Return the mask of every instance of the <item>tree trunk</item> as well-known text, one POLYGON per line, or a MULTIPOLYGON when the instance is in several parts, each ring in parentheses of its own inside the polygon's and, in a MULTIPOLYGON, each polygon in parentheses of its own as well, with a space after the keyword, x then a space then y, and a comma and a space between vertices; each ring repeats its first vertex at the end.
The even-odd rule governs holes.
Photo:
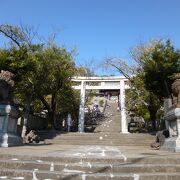
POLYGON ((164 83, 166 91, 167 97, 172 99, 172 96, 170 92, 168 87, 167 82, 168 81, 164 80, 164 83))
POLYGON ((51 114, 52 112, 51 116, 52 120, 51 118, 52 122, 52 126, 55 130, 56 129, 55 124, 56 126, 55 120, 56 122, 56 95, 54 94, 52 94, 51 105, 51 110, 52 108, 51 114))
POLYGON ((152 122, 152 126, 153 130, 157 130, 156 123, 156 116, 157 110, 150 105, 148 108, 150 115, 150 121, 152 122))
POLYGON ((55 111, 51 110, 52 111, 48 112, 49 116, 49 123, 52 127, 52 129, 56 129, 55 125, 56 125, 55 121, 56 119, 56 115, 55 111))
POLYGON ((153 130, 157 130, 156 123, 156 112, 158 111, 154 112, 156 111, 152 111, 151 113, 150 111, 150 119, 152 123, 152 126, 153 130))
POLYGON ((26 135, 27 129, 27 125, 30 109, 30 107, 32 95, 31 94, 27 94, 26 97, 25 110, 24 117, 24 121, 22 130, 22 134, 21 135, 24 141, 26 135))
POLYGON ((157 130, 156 123, 156 115, 158 110, 158 106, 156 104, 154 100, 154 98, 152 94, 150 94, 149 99, 148 110, 150 114, 150 119, 152 123, 152 127, 154 131, 157 130))

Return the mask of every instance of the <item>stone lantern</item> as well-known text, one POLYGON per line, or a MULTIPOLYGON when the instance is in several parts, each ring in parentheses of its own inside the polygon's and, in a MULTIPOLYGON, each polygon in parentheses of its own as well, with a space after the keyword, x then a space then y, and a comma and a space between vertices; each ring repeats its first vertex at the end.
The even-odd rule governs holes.
POLYGON ((14 83, 11 78, 12 78, 13 74, 7 71, 1 71, 0 76, 0 146, 2 147, 6 147, 20 145, 22 144, 22 138, 17 135, 17 121, 19 116, 19 112, 15 105, 14 106, 12 95, 12 90, 14 83))

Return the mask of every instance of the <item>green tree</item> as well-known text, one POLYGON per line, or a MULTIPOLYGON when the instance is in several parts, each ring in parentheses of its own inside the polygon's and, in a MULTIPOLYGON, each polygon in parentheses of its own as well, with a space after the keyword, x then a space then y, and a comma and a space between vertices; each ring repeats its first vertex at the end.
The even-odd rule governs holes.
POLYGON ((143 72, 143 80, 145 84, 147 90, 154 93, 158 98, 162 100, 164 98, 171 98, 171 89, 172 81, 173 83, 172 77, 174 73, 178 73, 180 70, 180 51, 175 49, 170 40, 165 41, 163 40, 157 40, 151 42, 147 44, 141 45, 136 47, 133 52, 133 56, 137 63, 141 65, 141 69, 143 72))
POLYGON ((52 123, 54 122, 56 118, 56 114, 60 108, 59 109, 60 106, 64 107, 65 106, 61 104, 66 104, 68 108, 71 104, 69 104, 69 106, 65 103, 67 101, 60 101, 58 100, 63 99, 68 97, 70 98, 74 96, 68 96, 67 97, 67 92, 68 92, 72 95, 71 88, 71 78, 74 74, 76 71, 75 65, 70 53, 68 53, 65 49, 52 45, 51 47, 45 48, 41 55, 39 59, 38 69, 34 75, 33 83, 35 94, 36 94, 38 99, 40 99, 43 104, 45 109, 48 110, 48 114, 50 119, 52 123), (46 96, 51 97, 47 100, 46 96))
POLYGON ((153 129, 156 129, 156 125, 157 113, 160 108, 161 108, 162 102, 158 99, 156 95, 149 91, 147 91, 144 83, 142 74, 137 74, 131 78, 131 82, 129 83, 130 89, 126 90, 126 105, 129 111, 137 116, 143 117, 146 121, 151 121, 152 123, 153 129))
POLYGON ((66 110, 69 111, 73 109, 71 105, 76 103, 74 92, 71 88, 71 79, 72 75, 76 72, 76 69, 71 52, 69 52, 64 48, 59 47, 54 44, 50 43, 47 45, 35 44, 27 38, 26 34, 21 28, 7 25, 1 25, 0 30, 3 34, 11 40, 11 45, 6 49, 0 49, 0 69, 11 71, 15 74, 15 97, 16 101, 24 107, 26 113, 27 119, 30 109, 30 105, 34 107, 38 107, 40 109, 47 109, 49 117, 51 123, 54 124, 58 111, 63 109, 66 105, 66 110))
POLYGON ((33 91, 33 87, 31 82, 30 80, 36 67, 36 56, 37 52, 41 49, 39 45, 31 45, 27 46, 23 45, 21 46, 17 46, 17 44, 12 44, 9 48, 0 50, 0 70, 6 70, 11 72, 15 74, 14 78, 15 84, 14 91, 15 99, 15 103, 21 104, 24 110, 24 124, 22 133, 22 137, 24 137, 26 133, 26 126, 29 113, 30 109, 30 105, 32 100, 33 91))
POLYGON ((128 110, 135 112, 135 114, 139 115, 147 119, 147 111, 149 114, 149 118, 152 122, 154 129, 156 128, 155 120, 157 116, 157 113, 162 106, 163 99, 167 97, 171 97, 171 88, 172 80, 171 78, 174 73, 178 73, 180 69, 180 59, 179 61, 180 55, 179 50, 175 50, 169 39, 166 41, 160 40, 154 40, 147 44, 142 44, 132 49, 131 54, 136 63, 134 66, 128 64, 124 61, 120 59, 114 58, 107 58, 105 64, 115 68, 122 74, 129 79, 130 90, 127 91, 128 105, 128 110))

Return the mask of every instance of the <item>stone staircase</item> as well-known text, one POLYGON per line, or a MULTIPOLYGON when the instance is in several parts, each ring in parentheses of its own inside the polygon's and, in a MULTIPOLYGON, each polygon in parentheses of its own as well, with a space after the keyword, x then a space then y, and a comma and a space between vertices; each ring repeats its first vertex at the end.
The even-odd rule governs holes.
POLYGON ((175 153, 163 151, 157 151, 150 149, 150 144, 154 141, 155 137, 149 134, 120 134, 120 117, 119 112, 115 109, 116 104, 112 102, 107 111, 107 118, 101 122, 99 126, 96 129, 94 133, 62 133, 54 131, 49 132, 43 131, 39 132, 42 142, 39 144, 26 145, 18 147, 4 148, 0 148, 0 179, 31 179, 35 180, 39 179, 50 180, 95 180, 93 179, 102 180, 107 180, 111 179, 116 180, 180 180, 180 153, 175 153))
POLYGON ((45 140, 46 143, 50 143, 64 145, 95 145, 116 146, 148 146, 153 142, 155 137, 151 135, 147 134, 130 134, 132 133, 124 134, 120 133, 120 113, 117 109, 117 103, 114 101, 108 101, 108 106, 105 112, 105 116, 104 120, 101 120, 95 130, 94 133, 72 133, 74 132, 66 133, 68 132, 59 133, 55 131, 53 132, 39 132, 39 136, 41 137, 41 140, 45 140))
POLYGON ((87 147, 80 147, 76 149, 63 152, 52 152, 45 156, 11 155, 5 154, 1 154, 0 167, 0 179, 31 179, 35 180, 40 179, 48 180, 52 179, 67 180, 92 180, 96 179, 101 180, 107 180, 111 179, 120 180, 118 179, 125 180, 180 180, 180 163, 180 156, 175 156, 171 155, 172 157, 157 156, 131 157, 126 157, 123 153, 119 151, 115 148, 103 147, 95 147, 89 146, 87 147))
POLYGON ((108 133, 103 132, 99 133, 73 133, 59 134, 53 137, 51 135, 50 138, 47 132, 43 132, 39 134, 42 140, 43 139, 45 138, 45 143, 48 144, 50 143, 62 145, 96 145, 115 146, 148 146, 148 148, 153 141, 154 141, 155 137, 151 135, 147 134, 128 134, 114 133, 106 132, 108 133))
POLYGON ((108 101, 108 106, 107 106, 105 111, 104 114, 105 118, 104 119, 99 125, 99 126, 96 127, 95 132, 111 132, 115 133, 115 132, 119 133, 120 131, 121 124, 120 121, 120 111, 117 111, 117 102, 115 101, 108 101))

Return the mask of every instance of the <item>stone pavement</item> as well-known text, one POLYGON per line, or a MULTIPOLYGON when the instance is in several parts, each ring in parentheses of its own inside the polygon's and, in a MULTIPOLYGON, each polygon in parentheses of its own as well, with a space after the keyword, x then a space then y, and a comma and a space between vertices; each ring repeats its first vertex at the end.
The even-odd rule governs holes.
POLYGON ((112 158, 116 158, 116 156, 121 157, 121 156, 129 158, 130 157, 142 157, 140 158, 149 157, 163 157, 167 156, 167 158, 170 157, 179 157, 180 153, 176 153, 167 151, 158 150, 154 150, 147 146, 116 146, 90 145, 68 145, 46 144, 43 142, 41 142, 37 144, 32 144, 20 146, 5 148, 0 148, 0 155, 8 155, 37 156, 41 157, 42 156, 47 156, 52 157, 56 156, 59 157, 66 156, 70 157, 70 156, 74 157, 82 155, 84 155, 84 157, 92 157, 92 156, 96 158, 103 157, 112 158))
POLYGON ((176 153, 167 151, 158 150, 154 150, 147 146, 116 146, 90 145, 84 145, 86 146, 78 145, 68 145, 46 144, 43 142, 41 142, 37 144, 32 144, 20 146, 5 148, 0 148, 0 156, 7 155, 27 156, 50 157, 86 157, 88 158, 93 156, 93 158, 97 158, 104 157, 109 158, 124 157, 129 158, 136 157, 140 158, 153 157, 160 157, 158 158, 164 157, 168 158, 175 157, 179 158, 180 157, 180 153, 176 153))

